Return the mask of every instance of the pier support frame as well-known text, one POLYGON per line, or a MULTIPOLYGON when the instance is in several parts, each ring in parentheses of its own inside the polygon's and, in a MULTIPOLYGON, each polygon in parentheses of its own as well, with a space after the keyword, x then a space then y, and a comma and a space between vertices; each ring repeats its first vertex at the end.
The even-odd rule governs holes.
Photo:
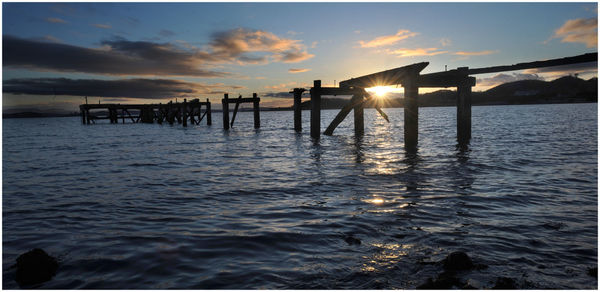
POLYGON ((314 84, 310 91, 311 99, 311 111, 310 122, 311 126, 310 129, 310 133, 311 137, 316 139, 320 138, 320 121, 321 99, 321 80, 314 80, 314 84))
POLYGON ((352 100, 355 105, 356 104, 353 109, 354 115, 354 124, 355 134, 356 136, 360 136, 364 135, 364 104, 362 101, 364 100, 364 96, 361 94, 357 94, 352 97, 352 100))
POLYGON ((404 90, 404 130, 405 150, 412 152, 416 151, 418 142, 418 117, 419 113, 418 104, 418 91, 417 76, 412 76, 406 79, 403 84, 404 90))
POLYGON ((301 99, 302 93, 306 90, 302 88, 294 88, 292 92, 294 97, 294 103, 293 107, 294 113, 294 129, 297 133, 302 131, 302 122, 301 115, 302 111, 301 106, 301 99))
POLYGON ((459 82, 457 89, 457 140, 459 144, 464 145, 469 143, 471 136, 471 114, 472 100, 471 98, 472 88, 475 84, 475 77, 467 77, 468 71, 468 67, 462 67, 457 69, 463 76, 459 82))
POLYGON ((223 111, 222 109, 223 115, 223 128, 226 130, 230 129, 229 128, 229 99, 228 94, 224 94, 224 99, 223 97, 222 103, 223 111))
POLYGON ((256 93, 253 93, 253 105, 254 123, 254 128, 260 128, 260 110, 259 105, 260 99, 258 98, 256 93))
POLYGON ((211 104, 208 98, 207 97, 206 107, 207 125, 212 125, 211 107, 211 104))

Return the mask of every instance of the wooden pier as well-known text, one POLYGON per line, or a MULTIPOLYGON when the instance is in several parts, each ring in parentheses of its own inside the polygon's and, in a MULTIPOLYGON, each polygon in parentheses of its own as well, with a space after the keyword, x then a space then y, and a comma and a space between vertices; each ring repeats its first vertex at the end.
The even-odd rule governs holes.
POLYGON ((108 119, 110 123, 117 124, 121 120, 123 124, 127 121, 134 123, 153 123, 156 121, 159 125, 166 121, 170 124, 177 123, 187 127, 188 120, 192 124, 199 125, 202 120, 206 117, 206 125, 212 125, 211 106, 210 101, 202 102, 198 99, 194 99, 188 102, 186 98, 182 103, 177 103, 170 102, 166 104, 158 103, 160 104, 84 104, 80 105, 80 113, 83 124, 87 124, 96 123, 96 120, 108 119))
MULTIPOLYGON (((336 127, 343 121, 350 111, 354 111, 354 126, 356 135, 364 135, 364 104, 372 98, 364 89, 379 86, 401 85, 404 89, 404 133, 405 149, 412 152, 416 150, 418 142, 418 89, 426 87, 457 87, 457 140, 460 145, 465 145, 469 143, 471 136, 471 96, 472 88, 476 83, 476 78, 469 75, 539 68, 597 61, 597 53, 590 53, 582 55, 557 59, 531 62, 512 65, 477 68, 460 67, 454 70, 425 74, 419 74, 429 64, 427 61, 346 80, 339 83, 339 87, 321 87, 321 80, 315 80, 313 86, 310 90, 311 109, 310 124, 310 136, 317 139, 320 137, 320 124, 321 96, 328 95, 352 95, 351 99, 340 111, 324 132, 325 135, 332 135, 336 127)), ((294 94, 294 109, 299 108, 300 97, 304 89, 296 88, 289 92, 294 94)), ((296 131, 301 131, 301 114, 300 110, 294 110, 294 127, 296 131)), ((379 108, 375 109, 388 121, 387 115, 379 108)))
POLYGON ((223 129, 227 130, 234 125, 235 118, 237 114, 240 104, 245 103, 253 103, 254 123, 254 128, 260 128, 260 107, 259 109, 260 98, 258 98, 256 93, 253 93, 253 98, 244 98, 240 95, 237 99, 229 99, 228 94, 224 94, 224 98, 222 99, 223 117, 223 129), (229 122, 229 104, 235 103, 235 106, 231 122, 229 122))

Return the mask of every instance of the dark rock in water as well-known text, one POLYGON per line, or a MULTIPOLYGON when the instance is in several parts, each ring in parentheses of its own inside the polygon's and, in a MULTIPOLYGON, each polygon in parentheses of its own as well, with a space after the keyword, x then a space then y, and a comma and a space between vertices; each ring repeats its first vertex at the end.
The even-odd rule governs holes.
POLYGON ((416 289, 422 289, 433 290, 444 289, 461 288, 465 286, 465 284, 461 282, 458 278, 454 277, 453 273, 443 273, 438 276, 438 278, 434 280, 432 278, 428 278, 427 282, 421 285, 416 287, 416 289))
POLYGON ((347 236, 344 240, 346 240, 344 241, 350 245, 355 245, 353 244, 360 245, 361 243, 362 242, 358 239, 351 236, 347 236))
POLYGON ((58 263, 55 258, 51 257, 44 250, 37 248, 18 256, 17 261, 16 281, 21 286, 37 284, 45 282, 51 279, 55 275, 58 268, 58 263))
POLYGON ((467 270, 472 269, 475 267, 471 259, 466 253, 462 252, 453 252, 446 257, 442 262, 443 264, 443 268, 450 271, 455 270, 467 270))
POLYGON ((598 268, 596 267, 592 268, 588 268, 587 272, 588 274, 589 275, 597 279, 598 277, 598 268))
POLYGON ((504 290, 513 289, 517 289, 515 281, 513 279, 505 277, 498 277, 494 286, 492 289, 499 289, 504 290))

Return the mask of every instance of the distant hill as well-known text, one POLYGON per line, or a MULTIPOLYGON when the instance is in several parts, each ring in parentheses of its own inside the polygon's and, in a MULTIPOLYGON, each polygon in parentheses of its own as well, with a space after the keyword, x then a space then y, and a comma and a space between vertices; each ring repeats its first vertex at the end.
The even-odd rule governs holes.
MULTIPOLYGON (((598 98, 598 78, 593 78, 587 81, 576 77, 566 76, 552 81, 530 80, 523 80, 502 84, 482 92, 472 92, 472 105, 531 104, 560 103, 572 103, 597 102, 598 98)), ((434 106, 452 106, 456 105, 456 90, 440 90, 430 93, 420 94, 418 98, 419 106, 423 107, 434 106)), ((322 109, 335 109, 343 107, 348 101, 348 99, 338 98, 322 98, 322 109)), ((379 100, 367 103, 366 107, 373 107, 376 101, 382 107, 403 107, 403 98, 397 98, 395 99, 389 99, 385 101, 379 100)), ((302 102, 302 109, 310 109, 310 101, 302 102)))

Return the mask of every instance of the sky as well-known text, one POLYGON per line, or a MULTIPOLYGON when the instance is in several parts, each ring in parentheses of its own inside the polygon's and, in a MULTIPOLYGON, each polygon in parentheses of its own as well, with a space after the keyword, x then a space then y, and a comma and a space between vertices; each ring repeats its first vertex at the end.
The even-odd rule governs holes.
MULTIPOLYGON (((261 106, 290 106, 293 99, 289 91, 296 87, 310 88, 314 80, 322 80, 323 86, 333 86, 342 80, 425 61, 430 63, 421 73, 437 72, 462 67, 476 68, 574 56, 597 51, 597 3, 359 3, 126 3, 18 3, 4 2, 2 6, 2 57, 3 110, 76 111, 85 98, 94 103, 155 103, 178 99, 208 98, 219 109, 223 95, 250 97, 255 92, 261 97, 261 106)), ((576 74, 585 79, 597 76, 597 63, 580 65, 478 75, 475 91, 485 90, 502 83, 524 79, 552 80, 565 75, 576 74)), ((390 88, 392 94, 402 91, 399 86, 390 88)), ((438 89, 420 89, 421 93, 438 89)))

